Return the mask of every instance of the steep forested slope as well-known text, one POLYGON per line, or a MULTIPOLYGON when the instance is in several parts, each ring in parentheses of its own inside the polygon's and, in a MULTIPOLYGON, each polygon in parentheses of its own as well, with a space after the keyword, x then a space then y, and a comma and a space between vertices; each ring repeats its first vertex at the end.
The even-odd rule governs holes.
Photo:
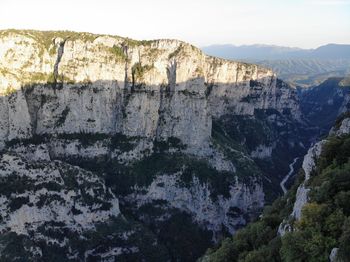
POLYGON ((350 211, 349 207, 350 193, 350 120, 345 113, 336 123, 328 138, 318 143, 310 149, 304 160, 303 166, 294 185, 285 196, 279 198, 270 206, 265 208, 261 218, 238 232, 231 238, 225 239, 219 247, 208 251, 206 256, 201 259, 205 261, 330 261, 350 261, 350 211))

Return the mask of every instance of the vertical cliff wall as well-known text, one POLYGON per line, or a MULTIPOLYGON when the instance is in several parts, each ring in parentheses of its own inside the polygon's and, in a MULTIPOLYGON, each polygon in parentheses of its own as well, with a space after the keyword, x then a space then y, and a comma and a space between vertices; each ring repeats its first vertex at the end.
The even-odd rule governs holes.
MULTIPOLYGON (((174 237, 188 239, 200 253, 227 232, 232 233, 257 215, 265 203, 266 192, 279 185, 281 162, 280 152, 292 152, 286 159, 293 158, 296 151, 303 146, 297 138, 297 125, 302 122, 296 90, 279 80, 271 70, 255 65, 225 60, 207 56, 194 46, 177 40, 137 41, 120 37, 85 33, 6 30, 0 32, 0 145, 2 150, 35 162, 61 160, 91 171, 100 176, 106 184, 121 201, 121 210, 155 232, 158 238, 176 249, 182 241, 173 241, 174 237), (193 232, 189 236, 182 232, 165 231, 171 224, 179 225, 179 216, 193 232), (276 170, 279 174, 269 173, 270 168, 276 170)), ((184 254, 175 252, 172 258, 181 259, 184 254)), ((197 252, 192 258, 198 257, 197 252)))

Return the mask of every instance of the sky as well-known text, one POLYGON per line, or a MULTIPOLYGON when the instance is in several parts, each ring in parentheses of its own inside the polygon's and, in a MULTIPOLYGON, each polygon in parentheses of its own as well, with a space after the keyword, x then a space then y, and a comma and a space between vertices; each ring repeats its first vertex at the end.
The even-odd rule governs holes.
POLYGON ((253 44, 263 44, 289 46, 305 48, 314 48, 329 43, 337 43, 350 44, 350 0, 172 0, 58 0, 0 0, 0 29, 10 29, 67 30, 118 35, 138 39, 176 38, 188 42, 200 47, 215 44, 232 44, 236 45, 253 44))

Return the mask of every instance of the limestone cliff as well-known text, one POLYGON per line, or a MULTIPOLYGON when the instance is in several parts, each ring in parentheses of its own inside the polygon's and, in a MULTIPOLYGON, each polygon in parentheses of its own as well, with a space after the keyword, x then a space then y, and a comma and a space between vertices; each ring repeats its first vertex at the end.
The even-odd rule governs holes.
POLYGON ((277 80, 272 71, 259 66, 219 59, 207 56, 194 46, 175 40, 135 41, 118 37, 64 32, 2 31, 0 35, 0 91, 3 95, 1 106, 1 137, 3 141, 19 138, 29 137, 34 134, 71 133, 81 132, 110 134, 121 133, 130 137, 136 136, 148 138, 166 139, 170 137, 177 137, 192 149, 198 149, 210 140, 212 118, 217 118, 229 112, 242 115, 253 115, 255 109, 264 109, 273 108, 279 111, 289 110, 297 120, 300 115, 294 91, 277 80))
MULTIPOLYGON (((289 161, 303 145, 298 137, 296 126, 302 122, 296 90, 279 80, 271 70, 255 65, 225 60, 207 56, 194 46, 177 40, 138 41, 114 36, 67 32, 45 32, 25 30, 0 30, 0 146, 3 151, 35 162, 61 160, 91 171, 105 180, 106 185, 119 199, 123 209, 127 214, 151 229, 167 246, 178 247, 182 241, 172 241, 183 237, 193 242, 198 253, 191 253, 193 260, 210 245, 196 240, 218 240, 221 234, 228 232, 232 233, 256 215, 263 206, 266 194, 265 189, 279 184, 279 174, 269 173, 269 168, 280 173, 280 152, 291 152, 284 161, 289 161), (194 232, 188 236, 184 233, 164 230, 180 216, 194 232)), ((180 251, 170 254, 174 260, 183 258, 180 251)), ((116 247, 115 252, 120 255, 124 252, 116 247)), ((42 221, 51 219, 47 214, 42 221)))

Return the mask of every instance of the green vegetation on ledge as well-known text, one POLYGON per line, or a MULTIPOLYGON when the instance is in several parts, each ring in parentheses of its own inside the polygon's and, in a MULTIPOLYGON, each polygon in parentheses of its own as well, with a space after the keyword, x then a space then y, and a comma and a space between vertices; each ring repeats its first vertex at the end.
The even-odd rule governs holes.
POLYGON ((154 68, 154 65, 143 65, 139 62, 135 64, 134 64, 132 68, 132 76, 134 81, 139 81, 143 80, 144 74, 154 68))
POLYGON ((124 53, 123 48, 119 46, 113 45, 114 46, 110 48, 110 52, 116 57, 117 61, 125 61, 127 58, 126 54, 124 53))

